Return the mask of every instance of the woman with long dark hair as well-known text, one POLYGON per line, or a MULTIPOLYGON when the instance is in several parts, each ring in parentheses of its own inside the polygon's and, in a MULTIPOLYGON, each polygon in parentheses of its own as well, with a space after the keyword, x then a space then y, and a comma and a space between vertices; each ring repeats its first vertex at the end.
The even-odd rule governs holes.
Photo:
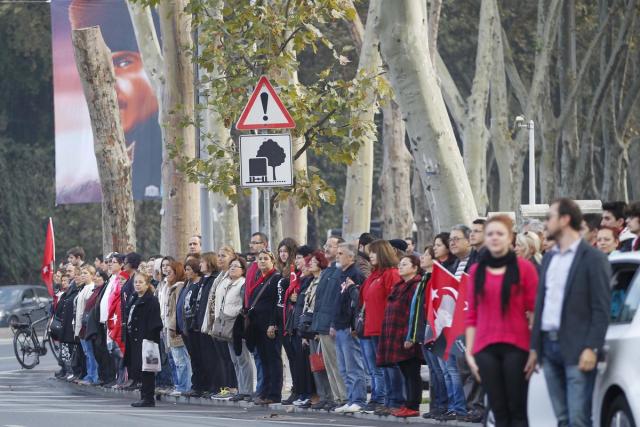
POLYGON ((486 391, 498 427, 512 427, 527 426, 527 397, 528 379, 533 369, 528 366, 530 336, 529 319, 534 310, 538 280, 537 270, 531 262, 516 256, 511 247, 513 239, 513 221, 506 215, 496 215, 488 220, 485 227, 485 245, 487 250, 482 252, 477 264, 471 267, 467 294, 468 304, 466 338, 466 357, 470 370, 486 391))

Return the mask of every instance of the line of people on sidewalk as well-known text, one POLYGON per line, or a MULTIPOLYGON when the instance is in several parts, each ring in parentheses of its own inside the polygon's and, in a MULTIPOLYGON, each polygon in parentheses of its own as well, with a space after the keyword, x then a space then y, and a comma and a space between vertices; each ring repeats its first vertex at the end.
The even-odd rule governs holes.
MULTIPOLYGON (((556 377, 549 385, 558 418, 582 426, 576 407, 586 411, 591 395, 582 392, 593 386, 595 356, 603 344, 608 319, 610 269, 605 255, 579 237, 589 231, 576 203, 564 198, 553 203, 544 228, 540 222, 531 221, 516 235, 511 218, 501 215, 453 227, 449 232, 441 233, 418 255, 411 239, 380 240, 365 232, 355 244, 331 235, 321 251, 285 238, 272 254, 265 234, 253 233, 246 257, 227 245, 214 252, 201 253, 199 235, 189 238, 189 253, 181 262, 167 255, 144 262, 138 253, 108 254, 105 267, 98 258, 95 267, 85 263, 82 248, 70 249, 66 266, 55 276, 61 287, 55 314, 63 323, 63 367, 56 376, 89 385, 141 390, 141 399, 134 406, 153 406, 156 387, 172 395, 251 401, 261 406, 274 403, 346 413, 363 412, 384 416, 419 417, 423 390, 419 367, 426 362, 430 372, 430 409, 423 418, 480 422, 485 416, 485 394, 500 426, 527 425, 526 394, 528 379, 542 359, 546 376, 556 377), (449 353, 428 320, 435 295, 429 284, 435 261, 457 278, 468 272, 466 324, 466 336, 459 337, 449 353), (142 370, 142 340, 159 343, 163 370, 157 373, 142 370), (283 400, 283 356, 287 362, 292 383, 291 395, 283 400), (579 276, 573 263, 588 265, 579 276)), ((637 238, 628 248, 636 248, 640 225, 640 205, 629 206, 628 228, 637 238)))

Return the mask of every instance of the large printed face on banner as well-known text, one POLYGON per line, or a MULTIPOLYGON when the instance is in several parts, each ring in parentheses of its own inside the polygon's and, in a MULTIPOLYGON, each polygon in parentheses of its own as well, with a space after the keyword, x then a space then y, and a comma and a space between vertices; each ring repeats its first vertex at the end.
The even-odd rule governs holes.
POLYGON ((74 57, 71 35, 72 29, 94 26, 100 26, 103 37, 112 54, 121 122, 125 135, 128 153, 132 162, 133 195, 135 199, 153 198, 160 195, 162 148, 161 133, 158 121, 158 103, 149 80, 145 72, 126 5, 125 0, 52 0, 52 14, 56 166, 56 200, 58 204, 97 202, 101 201, 101 191, 94 149, 90 117, 74 57))

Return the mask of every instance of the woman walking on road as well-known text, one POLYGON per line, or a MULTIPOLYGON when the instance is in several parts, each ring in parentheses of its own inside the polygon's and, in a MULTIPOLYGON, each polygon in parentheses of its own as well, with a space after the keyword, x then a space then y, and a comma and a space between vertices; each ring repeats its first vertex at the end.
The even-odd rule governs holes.
POLYGON ((160 345, 160 333, 163 327, 160 312, 159 300, 153 295, 153 289, 151 285, 151 277, 145 273, 137 272, 133 281, 135 292, 126 326, 126 335, 124 360, 130 377, 137 381, 141 381, 141 399, 130 405, 134 407, 155 407, 155 373, 142 371, 142 354, 143 340, 148 340, 160 345))
POLYGON ((468 304, 466 338, 467 347, 466 358, 472 373, 485 389, 498 427, 527 427, 527 397, 528 379, 533 369, 528 363, 530 336, 530 316, 534 311, 538 278, 537 270, 531 262, 517 256, 511 249, 513 238, 513 222, 508 216, 498 215, 488 219, 485 228, 485 244, 488 250, 481 254, 477 264, 472 266, 467 294, 468 304))

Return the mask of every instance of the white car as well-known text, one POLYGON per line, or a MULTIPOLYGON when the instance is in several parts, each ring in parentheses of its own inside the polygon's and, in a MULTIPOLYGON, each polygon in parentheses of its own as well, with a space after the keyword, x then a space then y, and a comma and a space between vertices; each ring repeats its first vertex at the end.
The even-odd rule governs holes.
MULTIPOLYGON (((593 426, 610 427, 636 427, 636 420, 640 420, 640 360, 637 359, 640 347, 640 316, 636 313, 640 304, 640 252, 614 253, 609 258, 613 268, 613 275, 611 284, 612 296, 611 321, 606 336, 604 351, 604 361, 599 363, 593 398, 593 426)), ((557 424, 549 398, 543 373, 541 370, 531 378, 528 397, 528 409, 529 423, 531 427, 544 427, 553 426, 557 424)))

